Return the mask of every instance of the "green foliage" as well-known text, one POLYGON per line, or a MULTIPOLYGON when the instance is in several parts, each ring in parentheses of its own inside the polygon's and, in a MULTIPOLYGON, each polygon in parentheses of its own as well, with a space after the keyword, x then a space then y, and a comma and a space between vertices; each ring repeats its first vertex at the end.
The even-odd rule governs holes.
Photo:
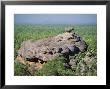
POLYGON ((65 68, 64 65, 64 59, 66 58, 62 57, 56 57, 56 58, 52 60, 45 64, 41 70, 36 71, 35 75, 40 76, 70 76, 75 75, 74 71, 70 69, 65 68))
POLYGON ((28 66, 24 65, 20 63, 16 63, 15 61, 14 66, 14 75, 17 76, 27 76, 31 75, 31 74, 28 69, 28 66))
POLYGON ((49 61, 45 64, 41 70, 36 71, 35 75, 39 75, 42 76, 40 75, 45 76, 51 76, 58 75, 58 71, 61 70, 65 69, 64 68, 64 64, 63 66, 64 60, 64 58, 62 57, 57 57, 54 59, 49 61))
MULTIPOLYGON (((32 75, 43 76, 74 76, 76 75, 81 76, 93 76, 97 75, 97 64, 96 59, 94 60, 93 61, 90 66, 86 65, 82 60, 82 58, 84 58, 87 52, 91 52, 93 58, 97 56, 97 26, 95 25, 74 25, 76 26, 70 25, 15 25, 14 28, 14 49, 15 59, 17 55, 17 51, 20 47, 20 46, 23 41, 31 39, 36 40, 44 38, 51 36, 54 36, 63 32, 65 28, 65 27, 72 26, 75 28, 75 33, 76 33, 84 39, 88 45, 88 47, 87 51, 83 53, 75 54, 75 58, 73 55, 73 59, 74 58, 78 61, 77 66, 74 70, 72 69, 65 68, 63 65, 64 61, 64 58, 61 57, 55 58, 55 60, 50 61, 44 65, 44 67, 40 70, 36 71, 34 75, 33 73, 32 75), (84 66, 84 70, 82 69, 84 66)), ((14 74, 18 76, 27 76, 31 75, 29 71, 28 66, 27 66, 20 64, 16 64, 15 62, 14 67, 14 74)))
POLYGON ((62 70, 60 69, 58 69, 58 72, 59 76, 75 76, 75 72, 71 69, 66 69, 66 68, 62 70))

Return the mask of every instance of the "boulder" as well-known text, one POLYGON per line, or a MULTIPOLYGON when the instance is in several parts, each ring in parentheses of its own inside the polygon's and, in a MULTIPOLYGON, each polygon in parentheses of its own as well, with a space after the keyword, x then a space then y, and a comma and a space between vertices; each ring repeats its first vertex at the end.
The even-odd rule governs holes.
MULTIPOLYGON (((70 55, 70 53, 74 53, 75 54, 77 52, 83 52, 87 49, 87 45, 85 41, 83 40, 82 39, 82 38, 78 36, 73 32, 71 32, 75 29, 69 27, 68 30, 67 28, 65 29, 66 31, 63 33, 55 36, 42 39, 36 40, 33 41, 33 40, 24 41, 21 45, 20 49, 18 50, 18 54, 17 54, 18 56, 23 58, 23 60, 33 62, 40 62, 41 64, 50 60, 54 59, 54 57, 64 54, 62 55, 70 55)), ((70 60, 69 65, 71 65, 72 67, 71 61, 73 60, 70 60)), ((74 65, 74 62, 73 63, 74 65)))

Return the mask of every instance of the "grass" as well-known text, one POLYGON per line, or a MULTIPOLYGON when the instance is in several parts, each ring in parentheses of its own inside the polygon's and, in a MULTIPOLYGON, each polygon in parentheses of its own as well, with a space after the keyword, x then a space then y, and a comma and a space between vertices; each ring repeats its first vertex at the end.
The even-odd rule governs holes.
POLYGON ((16 25, 15 23, 14 30, 14 45, 15 59, 17 55, 17 50, 19 49, 22 42, 31 39, 36 40, 44 38, 51 36, 54 36, 63 32, 65 27, 72 26, 75 28, 75 33, 76 33, 84 39, 88 45, 88 51, 84 53, 80 53, 75 55, 76 59, 80 62, 79 63, 77 66, 76 69, 72 70, 73 69, 65 69, 62 63, 64 62, 58 59, 62 59, 62 57, 55 58, 57 59, 53 61, 50 61, 47 63, 45 65, 41 70, 37 71, 33 74, 29 73, 28 66, 23 65, 15 63, 14 65, 15 65, 14 69, 15 75, 21 76, 25 76, 34 75, 41 76, 49 75, 49 76, 53 75, 64 76, 68 76, 72 75, 74 76, 78 75, 87 76, 96 76, 97 74, 97 64, 96 60, 90 65, 92 66, 85 65, 84 63, 83 63, 82 59, 85 57, 86 53, 88 52, 92 53, 93 60, 97 55, 97 26, 95 25, 64 25, 16 25), (82 66, 84 66, 84 68, 85 68, 83 72, 81 70, 82 66), (84 64, 82 65, 80 63, 84 64), (49 71, 49 72, 46 71, 50 70, 49 71))

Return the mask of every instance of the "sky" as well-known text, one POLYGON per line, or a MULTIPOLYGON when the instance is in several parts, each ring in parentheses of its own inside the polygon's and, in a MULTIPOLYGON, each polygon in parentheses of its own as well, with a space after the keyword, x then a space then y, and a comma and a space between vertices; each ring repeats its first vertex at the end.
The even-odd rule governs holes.
POLYGON ((14 17, 14 23, 17 24, 97 24, 97 15, 95 14, 15 14, 14 17))

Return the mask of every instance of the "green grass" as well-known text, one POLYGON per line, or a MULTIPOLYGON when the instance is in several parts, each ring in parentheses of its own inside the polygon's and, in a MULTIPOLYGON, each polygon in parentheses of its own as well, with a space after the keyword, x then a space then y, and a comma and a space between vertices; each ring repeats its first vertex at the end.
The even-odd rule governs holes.
MULTIPOLYGON (((63 32, 65 27, 71 26, 73 25, 15 25, 14 28, 14 45, 15 59, 17 55, 17 50, 19 49, 22 42, 30 39, 36 40, 44 38, 51 36, 54 36, 63 32)), ((98 62, 94 61, 90 68, 88 65, 84 65, 85 67, 85 72, 84 70, 82 74, 81 67, 83 66, 79 65, 78 65, 74 71, 70 69, 65 69, 62 65, 63 62, 59 61, 61 60, 57 61, 61 58, 56 58, 58 59, 56 60, 52 61, 50 61, 47 63, 45 65, 40 71, 36 71, 34 75, 53 75, 64 76, 75 75, 73 76, 78 75, 84 75, 88 76, 88 75, 92 76, 97 75, 97 63, 98 62), (50 68, 50 72, 46 72, 49 70, 50 68)), ((75 33, 76 33, 80 36, 87 42, 88 46, 87 52, 86 52, 84 53, 80 53, 75 55, 76 59, 80 62, 84 62, 82 61, 82 57, 83 59, 88 51, 89 52, 91 52, 93 56, 93 59, 96 55, 97 57, 97 26, 95 25, 77 25, 73 26, 75 29, 75 33)), ((28 71, 28 67, 25 67, 25 65, 17 64, 15 62, 15 69, 14 67, 15 75, 30 75, 28 71)))

